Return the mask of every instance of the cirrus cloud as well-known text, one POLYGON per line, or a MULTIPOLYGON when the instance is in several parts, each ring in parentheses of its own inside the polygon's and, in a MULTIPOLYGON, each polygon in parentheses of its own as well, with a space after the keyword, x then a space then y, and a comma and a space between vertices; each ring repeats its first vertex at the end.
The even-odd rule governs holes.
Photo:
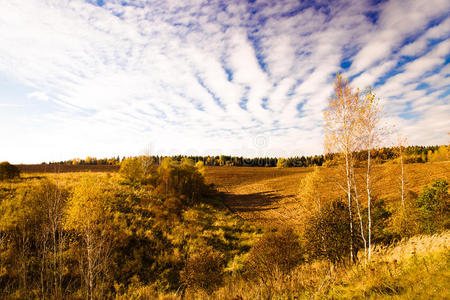
POLYGON ((353 84, 361 89, 373 85, 387 112, 386 119, 402 127, 412 143, 419 144, 447 143, 446 132, 449 128, 449 6, 447 1, 388 1, 374 4, 370 1, 325 2, 271 1, 97 1, 12 0, 1 1, 0 26, 0 76, 15 84, 5 86, 0 93, 1 134, 12 142, 0 150, 1 157, 15 162, 65 159, 77 156, 95 155, 99 156, 136 154, 150 143, 159 154, 179 153, 288 156, 321 152, 321 124, 322 112, 332 92, 333 75, 339 71, 350 77, 353 84), (262 134, 269 142, 266 148, 256 147, 253 140, 262 134), (23 87, 23 97, 11 98, 8 89, 23 87))

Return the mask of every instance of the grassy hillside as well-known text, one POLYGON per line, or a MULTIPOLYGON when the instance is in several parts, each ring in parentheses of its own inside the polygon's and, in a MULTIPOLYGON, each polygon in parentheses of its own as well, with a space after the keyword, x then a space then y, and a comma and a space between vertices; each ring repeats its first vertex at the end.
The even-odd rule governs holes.
POLYGON ((374 299, 391 297, 402 299, 450 299, 450 292, 447 286, 450 286, 450 233, 449 231, 431 236, 416 236, 386 248, 381 248, 376 251, 372 262, 368 267, 360 266, 349 269, 324 292, 324 296, 335 299, 362 298, 374 299))
POLYGON ((222 206, 215 192, 194 178, 203 179, 197 170, 189 165, 167 164, 159 169, 152 185, 125 181, 119 173, 84 172, 68 173, 41 173, 25 174, 19 179, 0 181, 0 298, 15 299, 65 298, 72 299, 105 299, 124 298, 153 299, 159 294, 185 289, 186 284, 196 286, 197 275, 204 276, 202 261, 206 259, 207 263, 215 264, 215 268, 207 273, 213 280, 208 284, 214 288, 222 283, 223 274, 237 272, 243 268, 243 260, 252 245, 261 235, 260 229, 238 218, 222 206), (194 192, 200 193, 195 199, 194 192), (194 181, 196 186, 188 185, 194 181))

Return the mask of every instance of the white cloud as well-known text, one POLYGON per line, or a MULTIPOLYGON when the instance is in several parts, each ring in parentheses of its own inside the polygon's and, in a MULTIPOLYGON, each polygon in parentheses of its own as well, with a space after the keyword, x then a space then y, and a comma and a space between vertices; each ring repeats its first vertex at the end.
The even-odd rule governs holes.
MULTIPOLYGON (((449 17, 442 19, 448 5, 446 1, 437 0, 431 5, 424 1, 392 1, 373 7, 366 1, 343 2, 310 7, 294 1, 258 2, 251 4, 238 1, 222 4, 199 1, 138 1, 124 7, 120 1, 107 1, 101 8, 83 1, 17 1, 3 1, 0 16, 0 73, 31 89, 25 93, 28 101, 39 101, 41 109, 25 109, 28 123, 17 123, 14 130, 5 130, 0 117, 1 131, 14 142, 7 148, 2 148, 0 155, 12 160, 26 160, 30 154, 14 150, 33 144, 34 161, 89 155, 133 154, 151 142, 156 151, 185 153, 189 150, 206 155, 208 151, 246 155, 295 155, 321 152, 321 126, 322 111, 332 92, 333 75, 341 69, 341 62, 345 60, 353 62, 346 75, 358 75, 352 83, 361 88, 376 84, 377 94, 385 100, 390 119, 405 125, 411 133, 421 125, 425 133, 415 138, 420 144, 438 141, 440 137, 426 138, 436 126, 428 126, 431 114, 439 110, 438 119, 448 112, 448 96, 442 96, 449 88, 448 67, 445 60, 449 53, 449 17), (270 142, 264 150, 254 146, 254 136, 265 135, 270 142), (379 20, 374 24, 364 15, 372 10, 379 13, 379 20), (409 111, 418 115, 406 121, 398 116, 409 111), (428 29, 428 23, 437 19, 442 21, 428 29), (427 88, 416 91, 420 83, 427 83, 427 88), (405 45, 405 38, 418 37, 405 45), (407 62, 403 62, 403 56, 414 56, 407 62)), ((12 103, 0 103, 0 116, 9 114, 12 103)), ((435 124, 446 125, 445 120, 441 119, 435 124)))
POLYGON ((402 0, 397 1, 389 1, 384 4, 380 13, 379 23, 375 27, 372 32, 369 32, 366 36, 367 42, 361 50, 356 56, 353 63, 351 73, 356 74, 363 71, 377 63, 384 60, 389 57, 394 50, 401 45, 405 38, 418 33, 426 28, 429 22, 435 18, 443 16, 447 13, 449 5, 447 1, 443 0, 436 0, 431 4, 426 0, 418 0, 414 1, 402 0))

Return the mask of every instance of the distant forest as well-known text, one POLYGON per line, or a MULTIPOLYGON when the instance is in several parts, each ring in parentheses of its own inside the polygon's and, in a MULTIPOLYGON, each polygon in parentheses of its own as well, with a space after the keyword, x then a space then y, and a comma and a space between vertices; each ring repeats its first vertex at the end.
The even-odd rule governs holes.
MULTIPOLYGON (((182 155, 170 156, 173 160, 180 161, 184 158, 188 158, 196 162, 201 161, 208 166, 228 166, 251 167, 274 167, 279 166, 282 159, 281 167, 300 167, 321 166, 328 162, 332 162, 334 158, 334 154, 326 154, 328 155, 298 156, 289 158, 261 157, 249 158, 225 155, 211 156, 184 156, 182 155)), ((405 147, 405 152, 406 156, 405 163, 424 163, 428 161, 433 161, 438 154, 444 155, 448 155, 448 146, 411 146, 405 147)), ((52 162, 48 164, 79 165, 119 165, 126 157, 121 158, 118 156, 111 158, 103 158, 87 157, 83 159, 76 158, 71 160, 52 162)), ((378 163, 382 163, 399 158, 399 147, 384 147, 371 151, 371 158, 378 163)), ((360 161, 367 160, 367 151, 363 150, 356 153, 355 158, 360 161)), ((155 162, 159 165, 166 156, 157 156, 151 155, 155 162)))

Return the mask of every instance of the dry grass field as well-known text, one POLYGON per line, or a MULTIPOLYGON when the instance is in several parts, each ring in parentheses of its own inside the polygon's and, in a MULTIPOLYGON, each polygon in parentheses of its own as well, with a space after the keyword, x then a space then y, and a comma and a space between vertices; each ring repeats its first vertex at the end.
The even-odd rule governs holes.
MULTIPOLYGON (((218 190, 225 193, 225 205, 243 219, 263 225, 268 224, 280 224, 287 221, 294 222, 300 220, 299 209, 301 204, 297 196, 298 192, 302 188, 301 183, 302 179, 312 172, 315 168, 286 168, 282 169, 258 167, 207 167, 206 180, 208 184, 214 184, 218 190)), ((422 164, 405 164, 405 178, 406 182, 405 189, 419 194, 422 187, 437 178, 445 178, 450 179, 450 162, 437 162, 422 164)), ((378 199, 383 198, 388 202, 400 201, 400 165, 391 163, 375 165, 373 169, 373 193, 378 199)), ((66 179, 70 178, 76 181, 77 173, 88 171, 106 173, 114 172, 118 170, 117 166, 100 165, 96 166, 82 165, 68 166, 54 165, 18 165, 24 177, 31 179, 36 176, 57 177, 57 173, 75 172, 63 177, 66 179)), ((341 188, 344 184, 343 170, 338 167, 322 168, 318 169, 324 180, 321 184, 321 199, 328 199, 340 197, 344 194, 341 188)), ((356 170, 360 187, 365 187, 365 168, 360 168, 356 170)), ((364 197, 365 189, 359 192, 364 197)))
MULTIPOLYGON (((208 167, 206 175, 207 182, 215 184, 218 190, 226 193, 225 204, 243 219, 261 224, 271 224, 297 220, 301 217, 298 209, 301 204, 297 196, 301 185, 301 180, 314 170, 313 168, 285 168, 287 169, 248 167, 208 167)), ((436 178, 450 178, 450 162, 436 162, 438 163, 415 164, 405 164, 405 189, 419 194, 423 187, 436 178)), ((384 198, 387 202, 400 201, 400 165, 389 163, 373 166, 373 193, 377 199, 384 198)), ((320 197, 327 199, 339 197, 344 194, 339 185, 344 185, 344 178, 341 169, 337 167, 323 168, 319 171, 323 180, 320 197)), ((364 167, 356 170, 360 186, 364 187, 365 173, 364 167)), ((360 191, 362 200, 366 189, 360 191)))

